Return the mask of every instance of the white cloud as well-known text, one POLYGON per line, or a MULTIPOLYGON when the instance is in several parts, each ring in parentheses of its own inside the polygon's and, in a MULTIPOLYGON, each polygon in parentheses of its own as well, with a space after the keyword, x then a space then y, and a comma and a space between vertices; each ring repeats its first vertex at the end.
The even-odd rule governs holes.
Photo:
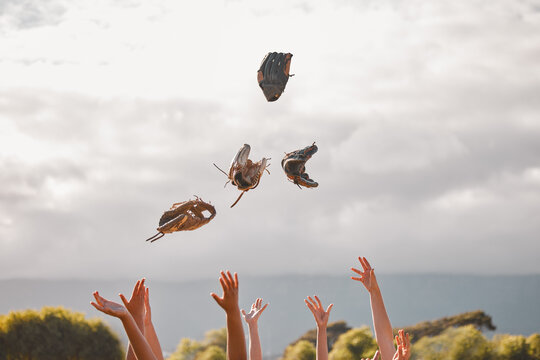
POLYGON ((250 273, 303 272, 316 262, 324 272, 343 272, 343 263, 360 251, 377 257, 380 270, 497 272, 497 262, 511 254, 514 272, 540 271, 537 262, 528 255, 538 252, 538 154, 540 150, 538 119, 540 16, 533 3, 506 0, 440 3, 422 0, 409 2, 287 1, 256 3, 243 0, 223 2, 107 1, 2 2, 0 30, 3 51, 0 57, 0 197, 6 205, 0 208, 0 269, 3 277, 36 276, 108 276, 112 267, 116 276, 130 276, 135 272, 168 279, 211 276, 223 266, 250 273), (217 205, 219 214, 209 225, 194 232, 169 235, 152 247, 142 241, 153 233, 160 215, 172 203, 197 194, 217 205), (272 157, 271 175, 264 176, 259 187, 247 193, 234 210, 228 208, 239 192, 230 186, 223 190, 224 177, 211 164, 226 167, 241 144, 251 143, 254 158, 272 157), (293 52, 292 77, 281 100, 267 104, 254 79, 262 56, 272 50, 293 52), (320 188, 301 191, 287 181, 279 166, 282 153, 309 145, 316 140, 320 150, 306 166, 311 176, 320 183, 320 188), (127 250, 131 255, 119 269, 115 264, 127 250), (447 255, 462 255, 459 270, 447 255))

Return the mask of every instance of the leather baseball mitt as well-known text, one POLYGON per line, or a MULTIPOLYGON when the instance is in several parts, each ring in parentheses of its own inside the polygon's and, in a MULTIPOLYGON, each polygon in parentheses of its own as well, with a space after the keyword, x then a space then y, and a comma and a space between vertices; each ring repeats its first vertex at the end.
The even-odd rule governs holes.
POLYGON ((215 217, 216 213, 215 207, 199 198, 197 196, 196 199, 173 204, 171 208, 162 215, 159 222, 158 233, 146 240, 153 242, 162 237, 166 234, 178 231, 194 230, 206 224, 215 217), (205 216, 204 211, 210 212, 210 216, 205 216))
POLYGON ((276 101, 284 91, 289 78, 289 77, 294 75, 289 75, 290 65, 292 54, 288 53, 269 52, 264 58, 258 71, 257 76, 258 83, 262 90, 268 102, 276 101))
POLYGON ((305 171, 305 163, 318 151, 318 149, 314 142, 312 145, 286 154, 281 163, 282 167, 290 181, 300 187, 300 185, 308 188, 317 187, 318 183, 311 179, 305 171))
POLYGON ((227 176, 229 180, 225 185, 230 181, 235 186, 242 192, 237 199, 231 206, 231 208, 235 206, 245 192, 258 186, 261 177, 265 170, 268 172, 267 167, 271 164, 267 164, 268 158, 263 158, 258 162, 253 162, 248 158, 250 151, 250 145, 244 144, 239 150, 233 159, 228 174, 223 171, 215 164, 213 165, 227 176))

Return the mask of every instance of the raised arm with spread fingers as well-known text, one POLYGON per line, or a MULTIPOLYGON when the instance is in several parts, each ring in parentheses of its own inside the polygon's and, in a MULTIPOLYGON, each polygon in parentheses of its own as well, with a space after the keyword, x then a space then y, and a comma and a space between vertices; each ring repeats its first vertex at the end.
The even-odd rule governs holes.
POLYGON ((149 289, 145 288, 144 304, 145 312, 144 326, 145 332, 144 330, 144 335, 147 341, 151 347, 154 354, 158 360, 164 360, 163 353, 161 346, 151 319, 151 311, 149 299, 149 289))
MULTIPOLYGON (((140 331, 145 335, 144 322, 145 315, 144 302, 145 289, 144 284, 145 280, 144 278, 137 281, 132 292, 131 298, 129 300, 126 305, 127 309, 132 316, 136 323, 140 331)), ((132 346, 130 341, 126 354, 126 360, 138 360, 135 354, 132 346)))
MULTIPOLYGON (((127 308, 117 303, 108 300, 100 296, 96 290, 93 295, 97 302, 90 302, 96 309, 121 320, 129 340, 137 359, 140 360, 157 360, 144 336, 138 327, 133 317, 127 309, 127 308)), ((129 305, 127 299, 120 293, 120 297, 125 306, 129 305)))
POLYGON ((262 305, 262 298, 257 298, 254 304, 252 304, 250 312, 246 313, 243 309, 241 311, 243 315, 244 319, 248 325, 249 331, 249 360, 262 360, 262 352, 259 334, 258 331, 258 319, 262 313, 266 308, 269 304, 262 305))
POLYGON ((350 269, 361 276, 359 277, 350 277, 354 280, 359 281, 363 284, 370 294, 370 298, 375 335, 380 351, 381 360, 391 360, 396 350, 393 343, 393 335, 392 328, 383 300, 382 295, 375 276, 374 270, 364 256, 358 258, 363 269, 363 271, 353 268, 350 269))
POLYGON ((312 313, 315 319, 317 326, 317 337, 316 356, 316 360, 328 360, 327 328, 328 321, 330 312, 334 304, 330 304, 325 311, 323 307, 321 302, 317 296, 314 296, 315 300, 308 296, 308 298, 304 300, 307 306, 312 313))
POLYGON ((217 294, 211 292, 211 295, 221 308, 225 309, 227 322, 227 360, 247 360, 245 340, 240 311, 238 303, 238 277, 236 273, 234 273, 234 278, 228 270, 227 273, 222 271, 219 281, 223 290, 223 297, 220 298, 217 294))

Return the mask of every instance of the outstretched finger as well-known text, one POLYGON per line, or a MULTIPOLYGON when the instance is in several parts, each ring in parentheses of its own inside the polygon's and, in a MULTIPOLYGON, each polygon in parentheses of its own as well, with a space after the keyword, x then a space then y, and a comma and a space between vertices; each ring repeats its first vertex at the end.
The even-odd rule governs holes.
POLYGON ((124 304, 126 307, 130 304, 129 303, 123 294, 120 293, 119 296, 121 300, 124 304))
POLYGON ((354 272, 360 275, 364 275, 366 273, 364 272, 363 272, 355 268, 351 268, 353 267, 349 268, 354 272))
POLYGON ((104 312, 104 308, 103 307, 99 305, 94 302, 89 303, 96 308, 98 310, 104 312))
POLYGON ((149 288, 145 288, 145 296, 144 300, 146 308, 147 307, 149 307, 149 288))
POLYGON ((322 305, 322 304, 319 298, 317 297, 319 296, 314 295, 315 298, 317 302, 319 308, 323 308, 322 305))
POLYGON ((230 272, 231 271, 227 271, 226 276, 227 274, 228 285, 231 287, 235 287, 235 282, 230 272))
POLYGON ((310 301, 310 305, 311 304, 313 308, 317 308, 317 305, 315 301, 314 301, 309 295, 307 299, 310 301))
POLYGON ((269 303, 266 304, 261 308, 259 312, 262 314, 263 311, 267 308, 268 304, 269 303))
POLYGON ((218 304, 219 305, 221 306, 222 304, 223 299, 218 296, 217 294, 213 293, 210 294, 218 304))
POLYGON ((373 358, 373 360, 378 360, 380 355, 379 350, 377 350, 373 358))
POLYGON ((219 279, 219 281, 223 290, 224 293, 228 291, 229 289, 229 287, 225 279, 223 277, 219 279))
POLYGON ((94 297, 99 305, 101 306, 103 302, 102 299, 104 299, 100 296, 98 291, 95 291, 93 294, 94 297))
POLYGON ((326 312, 328 315, 333 307, 333 304, 330 304, 327 308, 326 312))
POLYGON ((312 313, 315 313, 315 310, 312 304, 306 299, 304 299, 304 301, 312 313))
POLYGON ((365 280, 362 278, 356 277, 352 277, 351 275, 351 279, 362 282, 365 280))
POLYGON ((235 278, 234 285, 237 289, 239 285, 238 279, 238 275, 235 271, 234 276, 234 280, 235 278))
POLYGON ((138 293, 139 293, 143 292, 144 294, 145 284, 145 280, 147 279, 143 278, 140 283, 139 286, 138 293))
POLYGON ((362 260, 362 262, 366 265, 367 269, 371 269, 371 265, 368 260, 364 257, 362 257, 363 262, 362 260))
POLYGON ((364 271, 367 271, 369 268, 365 262, 365 258, 361 257, 358 257, 358 259, 361 264, 364 271))

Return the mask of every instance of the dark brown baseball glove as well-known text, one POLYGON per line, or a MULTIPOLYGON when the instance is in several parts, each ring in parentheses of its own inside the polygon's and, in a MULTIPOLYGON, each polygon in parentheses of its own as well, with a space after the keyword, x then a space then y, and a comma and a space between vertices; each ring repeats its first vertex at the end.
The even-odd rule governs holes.
POLYGON ((290 66, 292 54, 288 53, 269 52, 264 58, 258 71, 257 76, 258 83, 262 90, 268 102, 276 101, 284 91, 289 78, 289 77, 294 75, 289 75, 290 66))
POLYGON ((312 145, 300 150, 297 150, 286 154, 281 163, 282 167, 286 174, 289 180, 300 187, 301 186, 312 188, 318 186, 318 183, 308 177, 310 176, 305 171, 305 164, 318 149, 314 142, 312 145))

